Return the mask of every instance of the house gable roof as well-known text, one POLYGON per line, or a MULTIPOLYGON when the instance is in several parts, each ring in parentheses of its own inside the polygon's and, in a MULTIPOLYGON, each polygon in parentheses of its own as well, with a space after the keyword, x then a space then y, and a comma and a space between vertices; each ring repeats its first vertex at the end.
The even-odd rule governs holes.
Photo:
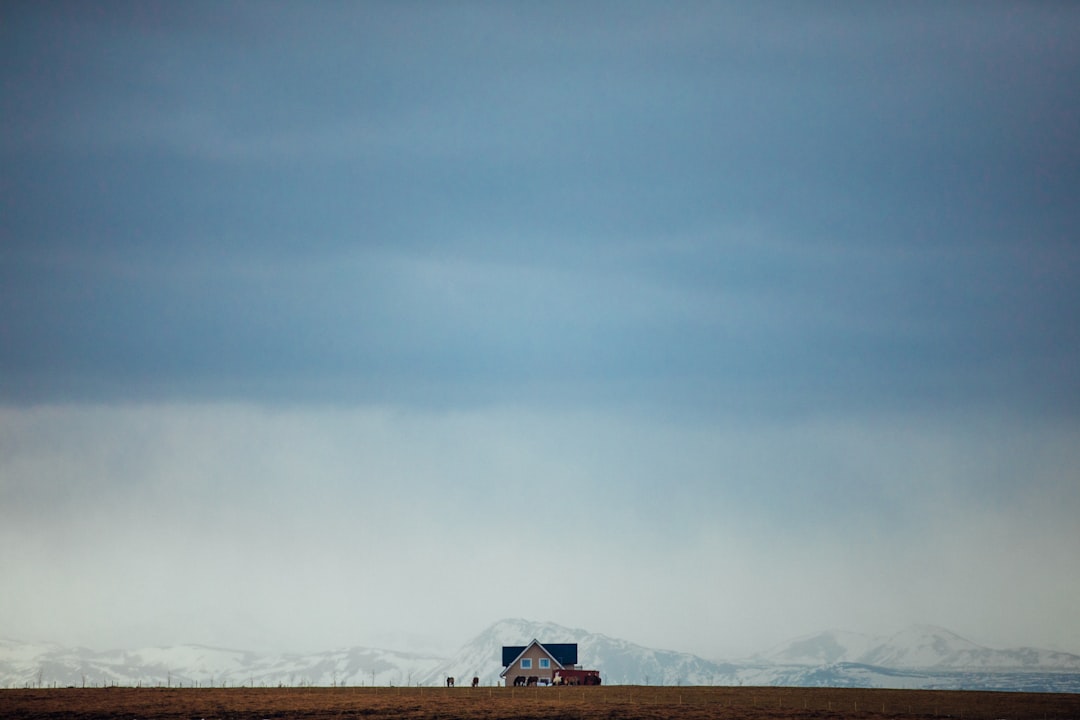
POLYGON ((577 662, 577 643, 560 643, 542 644, 534 638, 527 646, 502 646, 502 659, 505 669, 499 676, 504 676, 509 668, 534 645, 538 647, 549 656, 559 669, 563 669, 567 666, 573 667, 577 662))

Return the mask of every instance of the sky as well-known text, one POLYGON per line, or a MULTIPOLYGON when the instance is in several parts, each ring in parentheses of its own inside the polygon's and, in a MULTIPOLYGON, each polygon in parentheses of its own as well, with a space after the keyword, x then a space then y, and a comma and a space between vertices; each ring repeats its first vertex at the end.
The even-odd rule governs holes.
POLYGON ((311 651, 358 645, 449 653, 500 618, 523 616, 713 658, 738 658, 825 628, 889 635, 913 623, 937 624, 990 647, 1038 646, 1080 653, 1080 83, 1080 6, 1072 3, 650 2, 145 2, 0 3, 0 637, 107 649, 191 643, 256 650, 311 651))

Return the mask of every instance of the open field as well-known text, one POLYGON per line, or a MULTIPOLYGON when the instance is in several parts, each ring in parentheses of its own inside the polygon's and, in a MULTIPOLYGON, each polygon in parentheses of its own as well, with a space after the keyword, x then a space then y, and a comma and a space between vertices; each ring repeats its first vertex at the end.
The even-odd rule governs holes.
POLYGON ((772 718, 960 718, 966 720, 1075 720, 1080 718, 1080 695, 1054 694, 860 689, 606 686, 597 688, 296 688, 274 689, 259 688, 203 689, 130 688, 25 690, 0 690, 0 718, 7 720, 41 720, 56 718, 91 720, 102 718, 151 719, 332 719, 341 718, 433 720, 456 718, 481 720, 524 719, 570 719, 651 720, 717 718, 744 720, 772 718))

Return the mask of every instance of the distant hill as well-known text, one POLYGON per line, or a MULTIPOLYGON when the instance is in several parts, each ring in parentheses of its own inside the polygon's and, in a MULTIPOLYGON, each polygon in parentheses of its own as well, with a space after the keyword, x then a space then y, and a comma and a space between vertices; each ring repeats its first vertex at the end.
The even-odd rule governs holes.
POLYGON ((577 642, 580 665, 601 671, 605 684, 806 686, 1008 690, 1042 692, 1080 692, 1080 655, 1029 648, 998 650, 983 647, 942 628, 915 625, 885 639, 841 631, 828 631, 793 640, 743 662, 715 662, 687 653, 643 647, 621 639, 549 623, 510 619, 496 622, 448 658, 360 647, 305 654, 268 654, 191 645, 133 650, 99 651, 48 644, 0 640, 0 687, 109 685, 142 686, 288 686, 441 685, 449 675, 464 683, 476 676, 484 686, 499 683, 502 645, 523 645, 535 638, 543 642, 577 642))
POLYGON ((839 663, 854 663, 893 669, 1008 670, 1037 670, 1080 671, 1080 655, 1030 648, 998 650, 982 647, 943 628, 917 624, 888 637, 876 637, 841 631, 828 631, 791 641, 768 652, 760 658, 775 664, 792 665, 825 665, 839 663))
POLYGON ((505 645, 523 645, 534 639, 555 643, 578 643, 579 663, 584 667, 601 670, 604 681, 609 684, 702 685, 714 684, 715 679, 734 670, 735 666, 712 662, 687 653, 653 649, 579 629, 573 629, 550 623, 514 619, 500 621, 484 631, 435 669, 431 677, 433 681, 445 676, 468 677, 478 676, 484 684, 497 684, 501 670, 501 648, 505 645))
POLYGON ((270 654, 192 645, 105 652, 47 644, 31 644, 0 640, 0 687, 47 686, 98 686, 102 685, 212 687, 250 685, 261 686, 404 685, 428 674, 443 658, 367 648, 352 648, 309 654, 270 654))

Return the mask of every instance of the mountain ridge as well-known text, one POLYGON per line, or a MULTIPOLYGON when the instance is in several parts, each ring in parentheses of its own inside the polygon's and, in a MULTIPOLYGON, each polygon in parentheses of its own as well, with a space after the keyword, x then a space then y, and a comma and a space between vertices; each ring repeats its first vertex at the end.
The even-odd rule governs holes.
POLYGON ((753 660, 788 665, 815 665, 845 663, 907 670, 947 669, 951 670, 994 669, 1009 670, 1026 669, 1080 671, 1080 656, 1069 653, 1028 647, 995 649, 980 645, 936 625, 912 625, 889 636, 875 636, 832 630, 798 638, 773 648, 764 655, 755 656, 753 660))
POLYGON ((943 628, 926 625, 911 626, 889 636, 873 636, 834 629, 800 637, 741 662, 712 661, 688 653, 644 647, 630 641, 553 623, 511 618, 493 623, 450 656, 361 647, 348 647, 312 653, 265 653, 190 644, 166 647, 99 651, 44 642, 28 643, 0 638, 0 687, 106 685, 169 686, 289 686, 442 685, 450 675, 465 683, 474 676, 485 686, 501 684, 501 646, 526 644, 531 641, 578 643, 580 665, 600 670, 606 684, 718 685, 762 685, 968 689, 1040 689, 1051 692, 1080 692, 1080 655, 1033 648, 997 650, 981 646, 943 628))

